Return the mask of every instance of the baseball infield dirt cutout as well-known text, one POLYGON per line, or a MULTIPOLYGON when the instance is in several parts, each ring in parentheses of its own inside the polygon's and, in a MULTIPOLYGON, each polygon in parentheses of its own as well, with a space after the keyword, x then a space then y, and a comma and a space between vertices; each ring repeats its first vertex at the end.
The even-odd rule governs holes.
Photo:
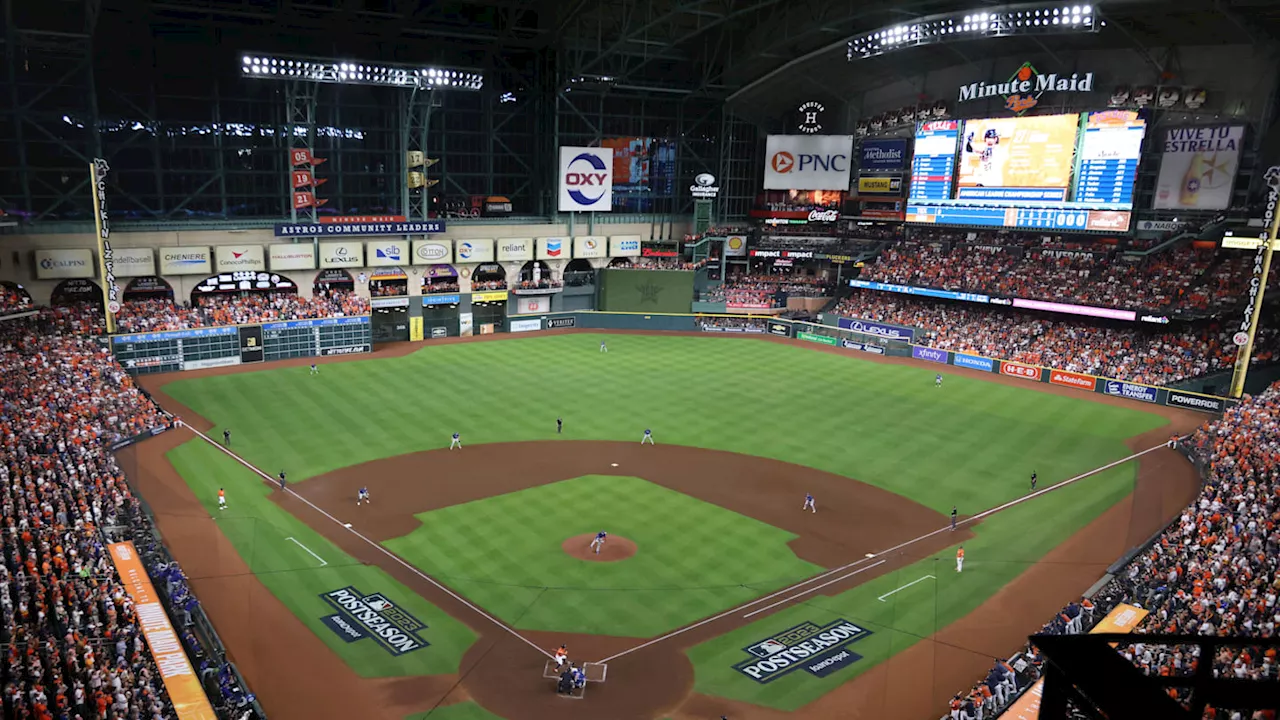
POLYGON ((592 547, 592 542, 596 536, 593 532, 568 538, 561 545, 561 549, 570 556, 580 560, 595 562, 614 562, 627 559, 635 555, 637 551, 637 545, 629 539, 616 535, 610 534, 598 553, 592 547))
MULTIPOLYGON (((986 671, 992 656, 1006 654, 1025 640, 1026 633, 1096 579, 1096 571, 1171 518, 1195 495, 1199 477, 1174 451, 1161 451, 1142 458, 1135 492, 1018 577, 977 610, 792 714, 695 692, 693 668, 684 649, 750 622, 738 612, 694 623, 673 638, 637 649, 646 639, 524 631, 517 636, 504 632, 464 603, 400 565, 369 544, 404 535, 418 526, 417 513, 615 468, 612 473, 640 477, 795 533, 790 546, 800 558, 832 568, 943 526, 944 516, 889 492, 847 478, 776 460, 677 446, 640 449, 634 442, 573 442, 570 454, 562 442, 495 444, 478 458, 440 450, 384 459, 310 478, 292 493, 271 492, 274 500, 360 562, 376 565, 444 611, 466 622, 480 636, 464 656, 457 674, 407 678, 361 678, 259 582, 213 522, 193 522, 203 508, 164 454, 191 436, 179 430, 123 452, 133 482, 152 505, 167 544, 192 577, 197 592, 236 661, 271 716, 283 720, 358 716, 378 720, 400 720, 409 714, 471 700, 509 720, 702 719, 724 715, 751 720, 854 718, 913 720, 936 717, 949 695, 986 671), (609 662, 609 681, 593 685, 586 703, 560 703, 542 672, 546 658, 528 645, 549 650, 568 642, 575 660, 592 660, 639 649, 609 662), (355 490, 370 477, 386 477, 377 497, 388 500, 348 528, 325 518, 302 500, 331 511, 347 510, 355 490), (804 491, 812 491, 825 506, 858 507, 857 523, 840 513, 797 513, 804 491), (470 481, 428 489, 407 479, 419 475, 427 462, 443 477, 467 477, 470 481), (339 695, 313 693, 316 684, 345 688, 339 695), (510 457, 538 456, 513 473, 510 457), (734 482, 708 482, 715 477, 733 477, 734 482)), ((834 583, 814 594, 834 595, 969 537, 969 527, 912 546, 869 571, 834 583)), ((211 425, 160 389, 170 379, 234 373, 241 368, 220 369, 141 378, 162 406, 204 431, 211 425)), ((847 351, 777 338, 761 339, 849 355, 871 362, 913 364, 909 359, 866 357, 847 351)), ((1167 416, 1184 433, 1203 420, 1202 416, 1161 408, 1147 408, 1167 416)), ((587 561, 593 534, 567 539, 562 550, 587 561)), ((1132 448, 1148 447, 1168 438, 1168 425, 1128 441, 1132 448)), ((1121 400, 1045 385, 1035 390, 1116 404, 1121 400)), ((420 349, 421 345, 401 344, 377 351, 372 357, 394 357, 420 349)), ((995 383, 1025 382, 958 368, 950 370, 995 383)), ((625 551, 625 540, 611 534, 602 554, 625 551)), ((311 358, 273 363, 272 368, 307 365, 311 358)), ((489 336, 459 341, 494 341, 506 338, 489 336)), ((371 358, 365 354, 326 362, 371 358)))

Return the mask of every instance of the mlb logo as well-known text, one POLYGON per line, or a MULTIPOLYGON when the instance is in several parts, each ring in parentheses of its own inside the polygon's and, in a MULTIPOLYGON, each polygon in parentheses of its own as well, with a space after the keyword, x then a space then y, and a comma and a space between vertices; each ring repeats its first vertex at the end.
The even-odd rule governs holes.
POLYGON ((774 639, 769 639, 747 648, 748 652, 761 658, 766 658, 785 650, 786 646, 774 639))
POLYGON ((385 611, 394 607, 394 604, 380 594, 372 594, 361 599, 365 604, 372 609, 379 612, 385 611))

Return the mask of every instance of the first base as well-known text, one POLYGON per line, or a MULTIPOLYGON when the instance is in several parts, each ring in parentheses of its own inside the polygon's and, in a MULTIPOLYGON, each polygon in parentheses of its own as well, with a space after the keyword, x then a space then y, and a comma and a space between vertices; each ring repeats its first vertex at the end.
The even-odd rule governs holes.
POLYGON ((349 523, 345 523, 344 526, 346 528, 351 528, 353 524, 349 523))
POLYGON ((611 466, 614 467, 618 467, 618 463, 612 463, 611 466))

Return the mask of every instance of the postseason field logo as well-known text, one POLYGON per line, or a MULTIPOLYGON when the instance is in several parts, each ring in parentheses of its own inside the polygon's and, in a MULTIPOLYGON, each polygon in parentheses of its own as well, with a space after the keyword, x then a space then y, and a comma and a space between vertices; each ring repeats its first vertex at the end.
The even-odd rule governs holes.
POLYGON ((366 638, 373 638, 384 650, 397 657, 426 647, 430 644, 418 635, 427 628, 426 624, 394 604, 381 594, 365 594, 353 587, 349 586, 321 594, 322 599, 337 610, 336 614, 322 617, 321 621, 346 642, 354 642, 366 638))
POLYGON ((750 658, 733 666, 741 674, 761 684, 767 683, 800 669, 818 677, 825 677, 860 660, 861 656, 848 649, 849 645, 871 634, 872 632, 843 619, 824 625, 806 622, 743 648, 750 658))

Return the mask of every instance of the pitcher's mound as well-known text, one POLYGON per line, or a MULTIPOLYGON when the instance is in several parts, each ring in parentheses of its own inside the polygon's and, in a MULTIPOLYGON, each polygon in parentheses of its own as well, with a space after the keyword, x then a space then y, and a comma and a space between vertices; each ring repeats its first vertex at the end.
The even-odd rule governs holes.
POLYGON ((591 542, 595 537, 595 533, 590 533, 569 538, 562 543, 562 550, 567 554, 577 559, 598 562, 610 562, 623 560, 631 557, 637 553, 637 545, 632 541, 623 537, 611 534, 607 538, 603 547, 598 555, 591 549, 591 542))

